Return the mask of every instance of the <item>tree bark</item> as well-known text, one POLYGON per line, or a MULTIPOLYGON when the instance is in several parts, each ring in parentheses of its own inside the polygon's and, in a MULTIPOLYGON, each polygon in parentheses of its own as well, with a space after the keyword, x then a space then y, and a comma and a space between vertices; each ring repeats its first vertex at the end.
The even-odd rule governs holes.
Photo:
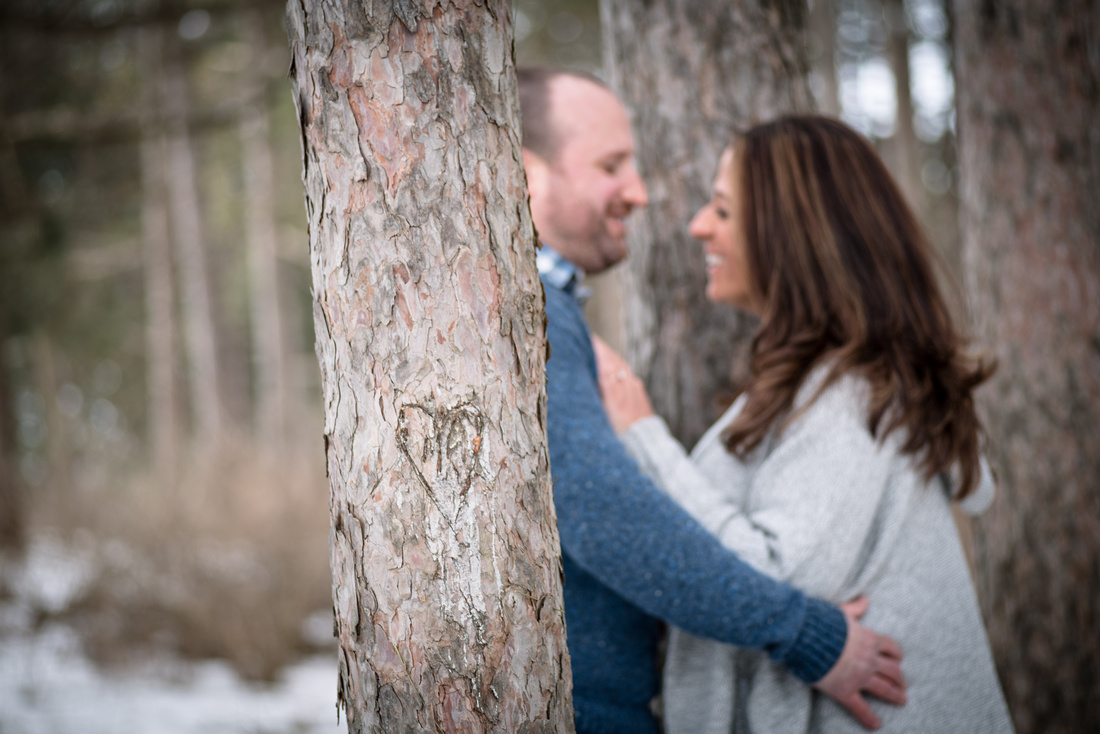
POLYGON ((287 413, 287 355, 283 340, 277 253, 277 234, 275 226, 272 155, 268 138, 268 113, 266 97, 263 93, 267 80, 263 71, 267 40, 263 30, 263 18, 257 10, 249 11, 246 25, 248 42, 253 59, 250 84, 256 104, 245 108, 240 125, 243 154, 246 208, 245 223, 250 279, 251 326, 255 387, 253 391, 255 433, 265 445, 277 449, 285 437, 287 413))
POLYGON ((1100 388, 1100 126, 1100 6, 1089 0, 1072 0, 1050 7, 1021 0, 996 3, 958 0, 954 2, 964 265, 980 336, 999 361, 999 370, 981 397, 994 466, 1000 477, 1000 501, 976 524, 975 545, 980 595, 998 668, 1020 733, 1100 731, 1100 635, 1100 388))
POLYGON ((142 215, 146 317, 146 367, 149 414, 148 419, 149 446, 155 475, 166 479, 174 476, 177 466, 178 426, 174 343, 176 330, 172 281, 171 239, 166 190, 165 136, 160 125, 161 113, 155 87, 162 77, 161 62, 162 33, 159 27, 145 27, 139 33, 139 51, 146 82, 145 116, 148 122, 140 145, 142 180, 142 215))
POLYGON ((167 116, 167 190, 180 285, 184 330, 190 376, 190 391, 195 433, 204 442, 215 441, 223 426, 223 406, 219 389, 215 327, 206 260, 206 237, 203 213, 200 204, 193 146, 187 124, 188 95, 185 71, 178 45, 165 34, 164 74, 162 84, 162 102, 167 116))
POLYGON ((731 143, 733 130, 793 110, 805 110, 812 106, 803 48, 806 19, 805 3, 797 1, 662 0, 641 4, 625 0, 601 1, 606 70, 612 85, 632 112, 640 168, 649 188, 650 204, 633 222, 628 233, 630 256, 623 274, 624 314, 628 359, 647 385, 656 411, 666 418, 674 434, 689 446, 721 415, 717 396, 731 393, 744 374, 753 320, 726 307, 709 304, 705 298, 705 273, 702 246, 687 234, 687 225, 694 213, 708 200, 721 151, 731 143))
POLYGON ((571 680, 564 638, 560 559, 545 439, 545 320, 521 159, 509 4, 503 0, 443 4, 289 0, 287 10, 296 103, 301 124, 318 356, 321 368, 333 522, 331 537, 336 629, 340 647, 339 691, 352 732, 572 732, 571 680))

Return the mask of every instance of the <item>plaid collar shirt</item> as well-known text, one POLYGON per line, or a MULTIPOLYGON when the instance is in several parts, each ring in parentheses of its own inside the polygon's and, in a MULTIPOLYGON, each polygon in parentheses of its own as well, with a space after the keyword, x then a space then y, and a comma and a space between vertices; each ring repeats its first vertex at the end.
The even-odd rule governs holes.
POLYGON ((542 245, 538 252, 536 261, 538 271, 541 277, 553 286, 562 290, 569 294, 582 305, 592 294, 591 289, 583 285, 584 272, 548 246, 542 245))

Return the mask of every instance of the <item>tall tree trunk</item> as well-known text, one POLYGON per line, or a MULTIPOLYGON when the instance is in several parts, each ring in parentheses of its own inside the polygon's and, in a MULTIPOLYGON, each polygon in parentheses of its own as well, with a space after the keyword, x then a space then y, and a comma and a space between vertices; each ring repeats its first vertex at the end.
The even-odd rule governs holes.
MULTIPOLYGON (((11 375, 6 360, 0 360, 0 553, 19 554, 24 549, 26 538, 26 506, 18 464, 16 439, 17 421, 11 375)), ((0 221, 7 221, 10 214, 20 211, 31 211, 32 202, 19 166, 15 148, 7 132, 7 115, 0 104, 0 199, 0 221)), ((13 331, 12 317, 21 310, 13 301, 9 291, 6 302, 0 304, 0 349, 6 350, 13 331)), ((0 99, 7 98, 5 65, 0 62, 0 99)), ((6 288, 14 274, 8 268, 0 280, 6 288)), ((7 591, 0 586, 0 595, 7 591)))
POLYGON ((333 522, 331 540, 337 634, 340 647, 340 695, 354 732, 555 732, 572 730, 571 681, 564 638, 560 564, 545 437, 544 318, 519 143, 510 8, 505 0, 457 2, 425 11, 420 4, 289 0, 287 13, 295 93, 302 132, 318 355, 321 368, 333 522))
POLYGON ((179 274, 185 337, 190 374, 190 387, 195 433, 202 441, 211 442, 220 434, 223 422, 223 407, 218 384, 218 363, 214 322, 205 252, 206 240, 203 214, 200 204, 194 153, 188 125, 188 96, 186 76, 180 46, 166 33, 162 98, 167 120, 167 186, 173 236, 179 274))
POLYGON ((958 0, 954 3, 964 266, 981 337, 999 360, 999 370, 982 396, 994 466, 1000 474, 1000 500, 976 525, 975 543, 980 593, 997 664, 1020 733, 1100 731, 1100 498, 1100 162, 1100 5, 1090 0, 1069 0, 1049 7, 1024 0, 989 2, 958 0))
POLYGON ((51 499, 63 501, 71 493, 72 461, 65 419, 58 406, 57 398, 61 381, 58 374, 58 348, 45 327, 39 326, 30 340, 30 358, 32 370, 32 384, 44 401, 44 417, 46 425, 45 442, 45 451, 48 468, 47 481, 44 494, 51 499))
POLYGON ((672 430, 685 444, 693 444, 721 413, 715 397, 730 391, 743 374, 752 320, 725 307, 710 305, 705 298, 705 273, 702 247, 687 234, 687 225, 696 210, 708 200, 721 151, 731 142, 733 129, 786 112, 811 106, 803 48, 807 6, 802 1, 657 0, 643 5, 629 0, 601 0, 606 66, 611 83, 632 112, 640 167, 649 187, 651 205, 635 218, 627 236, 631 254, 623 278, 624 315, 628 357, 647 385, 656 410, 667 419, 672 430), (741 367, 730 370, 736 358, 741 367))
MULTIPOLYGON (((966 299, 961 286, 963 282, 963 270, 961 248, 959 186, 950 184, 944 195, 932 196, 926 191, 925 200, 928 205, 929 226, 934 244, 945 261, 949 271, 955 277, 956 291, 953 297, 966 299)), ((955 130, 946 130, 935 145, 934 152, 949 172, 958 170, 958 154, 955 130)), ((948 57, 948 67, 953 71, 955 66, 954 17, 950 7, 951 0, 938 0, 946 21, 945 52, 948 57)), ((953 303, 952 306, 960 317, 967 312, 964 303, 953 303)))
MULTIPOLYGON (((0 553, 18 553, 23 550, 26 538, 25 525, 25 502, 17 465, 15 438, 15 410, 8 366, 0 361, 0 553)), ((8 335, 0 331, 0 345, 6 344, 8 335)), ((6 591, 0 586, 0 593, 6 591)), ((0 327, 5 323, 0 320, 0 327)))
POLYGON ((840 115, 839 90, 836 65, 836 44, 837 24, 835 0, 811 0, 810 17, 810 26, 814 48, 814 70, 821 78, 821 92, 816 101, 820 113, 836 117, 840 115))
POLYGON ((910 28, 907 20, 904 0, 884 0, 883 6, 889 37, 888 45, 891 67, 894 72, 897 104, 895 131, 892 141, 894 164, 893 171, 910 205, 917 214, 922 214, 924 210, 923 186, 920 177, 920 155, 919 144, 914 127, 914 108, 912 99, 909 54, 910 28))
POLYGON ((176 330, 173 300, 171 240, 166 190, 165 139, 156 88, 162 77, 161 58, 162 33, 160 27, 151 26, 140 29, 139 51, 146 82, 145 123, 140 144, 142 180, 142 225, 143 229, 146 320, 146 362, 148 401, 148 436, 155 476, 166 479, 173 477, 177 466, 178 427, 174 344, 176 330))
POLYGON ((265 444, 279 446, 284 438, 287 408, 287 356, 283 341, 278 279, 277 240, 274 211, 273 164, 268 135, 268 112, 265 91, 267 81, 263 61, 267 54, 267 39, 263 29, 263 18, 257 9, 248 12, 247 40, 253 59, 249 90, 255 101, 244 110, 240 125, 243 153, 246 207, 245 221, 250 279, 250 296, 254 373, 256 385, 254 391, 254 417, 256 434, 265 444))

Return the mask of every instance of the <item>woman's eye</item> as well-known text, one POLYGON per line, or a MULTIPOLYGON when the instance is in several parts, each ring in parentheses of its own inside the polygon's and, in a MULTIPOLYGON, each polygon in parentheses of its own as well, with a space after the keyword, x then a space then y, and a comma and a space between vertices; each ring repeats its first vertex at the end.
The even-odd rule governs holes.
POLYGON ((716 208, 715 211, 716 216, 723 221, 728 220, 730 214, 724 209, 720 208, 716 208))

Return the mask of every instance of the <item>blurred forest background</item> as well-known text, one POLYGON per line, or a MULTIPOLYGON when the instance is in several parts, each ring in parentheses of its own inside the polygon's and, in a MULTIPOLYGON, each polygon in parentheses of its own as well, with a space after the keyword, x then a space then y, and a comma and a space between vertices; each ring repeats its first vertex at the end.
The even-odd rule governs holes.
MULTIPOLYGON (((227 658, 246 676, 267 680, 294 657, 331 644, 327 482, 324 473, 319 387, 313 345, 308 249, 301 181, 301 144, 287 77, 289 59, 280 0, 0 0, 0 539, 13 557, 36 543, 78 554, 90 571, 64 605, 44 597, 31 612, 36 625, 60 618, 78 629, 88 651, 105 664, 124 662, 148 649, 170 649, 185 656, 227 658)), ((952 31, 944 0, 812 0, 806 45, 818 109, 841 116, 876 142, 956 277, 960 270, 952 31)), ((596 0, 517 0, 514 7, 517 61, 577 67, 602 73, 600 13, 596 0)), ((593 322, 617 342, 615 311, 594 300, 593 322)))

